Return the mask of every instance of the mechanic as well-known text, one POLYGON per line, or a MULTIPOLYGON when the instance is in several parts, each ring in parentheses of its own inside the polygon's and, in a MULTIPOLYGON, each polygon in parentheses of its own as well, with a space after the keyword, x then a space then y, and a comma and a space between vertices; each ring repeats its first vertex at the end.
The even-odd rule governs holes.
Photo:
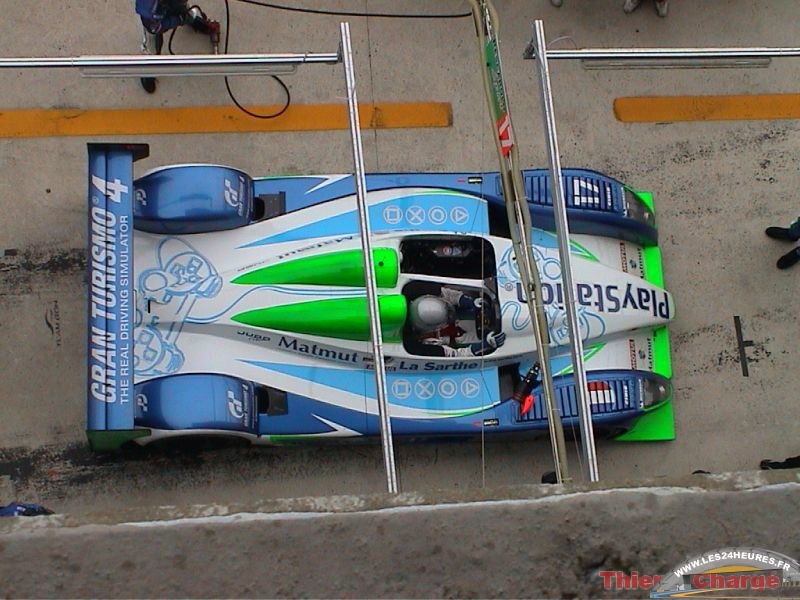
MULTIPOLYGON (((787 241, 798 241, 800 238, 800 217, 787 228, 779 227, 767 227, 765 231, 766 235, 772 238, 787 241)), ((780 269, 786 269, 800 262, 800 245, 793 249, 779 258, 776 266, 780 269)))
MULTIPOLYGON (((161 54, 164 33, 175 29, 183 25, 188 25, 198 32, 208 35, 212 34, 212 23, 201 9, 195 5, 188 7, 188 0, 135 0, 135 11, 140 17, 144 30, 141 52, 149 54, 161 54)), ((152 77, 141 78, 142 87, 149 93, 154 93, 156 88, 156 79, 152 77)))
POLYGON ((458 290, 432 282, 417 281, 411 283, 404 288, 404 293, 409 300, 409 314, 404 341, 405 348, 412 354, 428 356, 468 357, 489 355, 505 343, 506 333, 492 331, 482 333, 483 327, 463 328, 464 322, 459 320, 459 316, 469 315, 474 324, 477 316, 483 318, 484 300, 480 297, 475 298, 458 290))

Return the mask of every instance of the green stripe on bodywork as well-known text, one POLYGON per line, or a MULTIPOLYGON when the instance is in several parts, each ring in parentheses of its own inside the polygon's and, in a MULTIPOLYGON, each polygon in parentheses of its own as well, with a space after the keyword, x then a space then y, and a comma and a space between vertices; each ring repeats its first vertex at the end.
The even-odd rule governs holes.
MULTIPOLYGON (((670 441, 676 439, 675 429, 673 397, 655 406, 645 410, 645 414, 639 418, 631 430, 615 438, 616 441, 637 442, 670 441)), ((653 331, 653 372, 668 379, 672 378, 671 354, 668 327, 662 326, 653 331)), ((642 248, 645 276, 645 281, 664 289, 664 279, 661 252, 657 246, 642 248)), ((630 190, 638 196, 651 211, 655 214, 653 194, 649 192, 630 190)))
MULTIPOLYGON (((673 400, 671 395, 665 402, 645 410, 645 414, 638 420, 632 429, 616 438, 617 441, 665 441, 674 440, 676 436, 675 431, 673 400)), ((653 335, 653 372, 668 379, 672 377, 671 354, 668 328, 665 325, 654 330, 653 335)))
POLYGON ((463 191, 444 188, 428 188, 423 191, 411 193, 404 196, 410 198, 418 196, 429 196, 433 194, 438 195, 451 195, 473 199, 479 199, 478 197, 463 191))
MULTIPOLYGON (((600 261, 593 253, 580 243, 570 238, 569 242, 570 246, 570 253, 577 256, 596 262, 600 261)), ((552 247, 557 248, 558 246, 558 238, 557 233, 551 231, 539 230, 540 234, 550 236, 555 242, 552 247)))
POLYGON ((653 195, 651 192, 638 191, 630 189, 631 191, 637 195, 654 214, 655 214, 653 195))
POLYGON ((672 397, 670 399, 650 409, 639 419, 631 430, 615 438, 615 441, 638 442, 670 441, 675 439, 674 411, 672 397))
POLYGON ((469 416, 493 408, 496 404, 494 403, 485 406, 455 411, 426 411, 429 418, 453 418, 469 416))
MULTIPOLYGON (((584 349, 583 357, 584 363, 588 362, 591 358, 599 352, 607 344, 603 343, 599 343, 584 349)), ((571 363, 569 365, 560 371, 553 374, 554 377, 564 375, 570 374, 574 371, 573 366, 571 363)))
POLYGON ((570 245, 572 253, 587 259, 595 262, 599 262, 599 260, 594 254, 581 244, 575 241, 570 240, 570 245))
POLYGON ((653 372, 668 379, 672 379, 671 351, 671 347, 669 337, 669 332, 667 326, 663 326, 654 330, 653 335, 653 372))
MULTIPOLYGON (((252 285, 291 284, 360 287, 365 285, 363 254, 362 250, 354 249, 295 259, 257 269, 236 277, 232 282, 236 284, 252 285)), ((376 284, 377 288, 393 288, 397 283, 399 272, 399 262, 396 250, 389 248, 375 248, 372 252, 376 284)))
POLYGON ((270 442, 275 444, 314 441, 319 440, 323 440, 327 438, 332 439, 342 439, 340 438, 331 438, 331 436, 327 434, 301 434, 299 435, 281 434, 267 436, 270 442))
POLYGON ((644 265, 644 273, 646 281, 663 289, 664 285, 663 265, 660 248, 656 246, 642 248, 642 252, 644 265))
POLYGON ((118 451, 123 445, 136 439, 151 435, 150 429, 135 429, 133 430, 87 430, 87 437, 92 450, 98 452, 107 452, 118 451))
MULTIPOLYGON (((364 296, 357 298, 338 298, 317 300, 252 310, 231 317, 234 321, 250 326, 281 331, 360 341, 370 340, 370 327, 367 300, 364 296)), ((405 297, 401 294, 378 297, 378 304, 381 327, 385 341, 400 341, 402 329, 406 319, 407 305, 405 297)))

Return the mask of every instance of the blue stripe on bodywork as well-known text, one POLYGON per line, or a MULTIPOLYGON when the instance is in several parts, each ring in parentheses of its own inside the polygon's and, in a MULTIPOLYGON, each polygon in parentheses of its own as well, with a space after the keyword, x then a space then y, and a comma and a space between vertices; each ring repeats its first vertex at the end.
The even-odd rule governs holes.
POLYGON ((375 383, 366 378, 367 371, 355 369, 343 369, 327 367, 313 367, 263 361, 247 360, 242 359, 242 362, 268 370, 341 390, 345 392, 361 396, 375 397, 375 383))
MULTIPOLYGON (((657 244, 657 230, 654 226, 625 216, 624 186, 620 181, 598 172, 584 169, 563 169, 563 178, 567 210, 571 231, 577 233, 617 237, 648 246, 657 244)), ((447 190, 480 198, 496 206, 503 206, 503 192, 498 172, 486 173, 439 173, 367 174, 366 179, 368 192, 390 189, 399 190, 412 187, 447 190)), ((285 212, 292 212, 355 193, 352 176, 299 176, 290 177, 259 178, 254 181, 256 195, 285 194, 285 212)), ((554 231, 555 225, 548 171, 544 169, 523 170, 526 192, 534 224, 539 229, 554 231)))
MULTIPOLYGON (((499 401, 499 380, 496 367, 479 370, 470 370, 463 373, 453 372, 438 375, 435 371, 387 373, 387 390, 389 401, 396 405, 438 413, 442 412, 463 413, 478 409, 499 401)), ((242 360, 247 364, 327 386, 372 400, 377 398, 374 372, 366 370, 302 366, 262 361, 242 360)))
MULTIPOLYGON (((499 403, 499 380, 496 367, 443 376, 427 373, 387 373, 387 391, 390 404, 419 410, 423 413, 413 418, 392 417, 392 426, 395 434, 448 435, 469 433, 473 434, 479 431, 484 418, 493 418, 496 414, 494 404, 499 403)), ((380 431, 377 415, 345 408, 336 404, 335 396, 325 400, 317 400, 289 393, 289 411, 287 415, 275 417, 261 417, 259 427, 260 435, 319 435, 333 433, 333 429, 319 418, 368 435, 378 435, 380 431)), ((306 380, 313 378, 315 382, 375 401, 376 385, 373 371, 351 370, 323 367, 303 367, 269 362, 248 360, 243 362, 265 369, 306 380)))
MULTIPOLYGON (((446 190, 435 190, 431 192, 402 194, 375 205, 369 206, 370 225, 373 233, 388 231, 431 230, 460 233, 487 234, 489 225, 486 203, 480 198, 446 190)), ((269 244, 357 233, 359 229, 357 214, 354 201, 353 210, 316 221, 244 244, 242 247, 254 247, 269 244)))
POLYGON ((288 393, 287 398, 288 413, 283 415, 259 415, 259 435, 294 437, 298 439, 309 436, 323 436, 336 432, 338 428, 344 428, 355 432, 359 435, 367 435, 366 425, 367 421, 363 410, 352 410, 296 394, 288 393))
MULTIPOLYGON (((289 393, 288 397, 289 411, 285 416, 261 416, 259 420, 259 435, 304 435, 329 433, 333 431, 330 426, 321 421, 315 415, 322 417, 358 432, 364 433, 366 425, 365 405, 355 410, 338 405, 334 396, 329 401, 312 399, 302 395, 289 393)), ((362 397, 375 397, 375 383, 371 372, 353 369, 340 369, 328 367, 310 367, 271 362, 250 360, 242 360, 244 363, 277 373, 320 384, 362 397)))
MULTIPOLYGON (((333 175, 329 176, 284 176, 259 178, 254 180, 255 195, 285 193, 286 211, 291 212, 332 200, 356 194, 353 176, 333 175)), ((386 189, 395 189, 416 187, 455 191, 484 198, 495 193, 497 173, 485 176, 480 174, 448 173, 429 174, 421 173, 400 173, 396 174, 366 174, 367 191, 371 192, 386 189)))
MULTIPOLYGON (((400 406, 429 411, 440 415, 450 413, 455 416, 480 410, 499 401, 499 381, 497 368, 478 369, 462 372, 453 372, 439 373, 435 371, 387 373, 387 391, 391 403, 400 406)), ((443 367, 452 367, 454 363, 431 363, 427 364, 443 367)))

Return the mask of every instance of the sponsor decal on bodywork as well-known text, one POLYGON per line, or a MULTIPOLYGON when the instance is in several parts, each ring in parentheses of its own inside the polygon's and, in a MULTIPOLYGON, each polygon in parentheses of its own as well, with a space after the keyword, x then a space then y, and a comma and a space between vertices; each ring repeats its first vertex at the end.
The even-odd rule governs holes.
POLYGON ((108 403, 125 403, 130 401, 131 389, 131 326, 132 300, 130 292, 132 223, 129 216, 117 207, 130 205, 129 188, 117 179, 109 181, 94 173, 91 178, 91 204, 89 212, 90 257, 89 306, 89 394, 95 400, 108 403))
MULTIPOLYGON (((636 312, 644 318, 667 321, 673 318, 674 310, 669 293, 639 278, 623 276, 615 282, 593 283, 585 281, 575 283, 578 322, 583 339, 594 339, 607 333, 607 318, 615 314, 636 312)), ((559 346, 568 342, 568 332, 566 313, 564 309, 565 297, 561 276, 561 263, 551 249, 544 250, 534 245, 533 253, 541 272, 541 287, 542 301, 548 318, 550 339, 559 346)), ((530 326, 530 317, 525 307, 526 299, 513 253, 513 249, 509 247, 498 260, 498 286, 513 293, 512 300, 508 295, 500 310, 516 332, 530 326)), ((595 269, 605 268, 599 265, 595 269)))

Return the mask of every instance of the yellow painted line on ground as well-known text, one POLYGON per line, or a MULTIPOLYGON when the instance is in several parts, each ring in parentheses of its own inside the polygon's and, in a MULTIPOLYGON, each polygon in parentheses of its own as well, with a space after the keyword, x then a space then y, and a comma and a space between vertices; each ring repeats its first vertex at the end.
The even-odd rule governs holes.
POLYGON ((761 95, 678 96, 627 97, 614 99, 614 112, 617 119, 623 122, 664 122, 687 121, 800 119, 800 94, 765 94, 761 95))
MULTIPOLYGON (((343 104, 322 104, 318 105, 292 105, 282 116, 272 119, 259 119, 246 115, 234 106, 193 107, 148 109, 119 109, 85 110, 80 109, 0 110, 0 138, 156 134, 268 132, 289 131, 312 131, 345 129, 349 127, 347 107, 343 104)), ((359 105, 361 128, 369 129, 448 127, 452 125, 452 107, 450 103, 426 102, 363 104, 359 105)), ((279 110, 280 106, 254 106, 247 109, 259 114, 270 114, 279 110)))

